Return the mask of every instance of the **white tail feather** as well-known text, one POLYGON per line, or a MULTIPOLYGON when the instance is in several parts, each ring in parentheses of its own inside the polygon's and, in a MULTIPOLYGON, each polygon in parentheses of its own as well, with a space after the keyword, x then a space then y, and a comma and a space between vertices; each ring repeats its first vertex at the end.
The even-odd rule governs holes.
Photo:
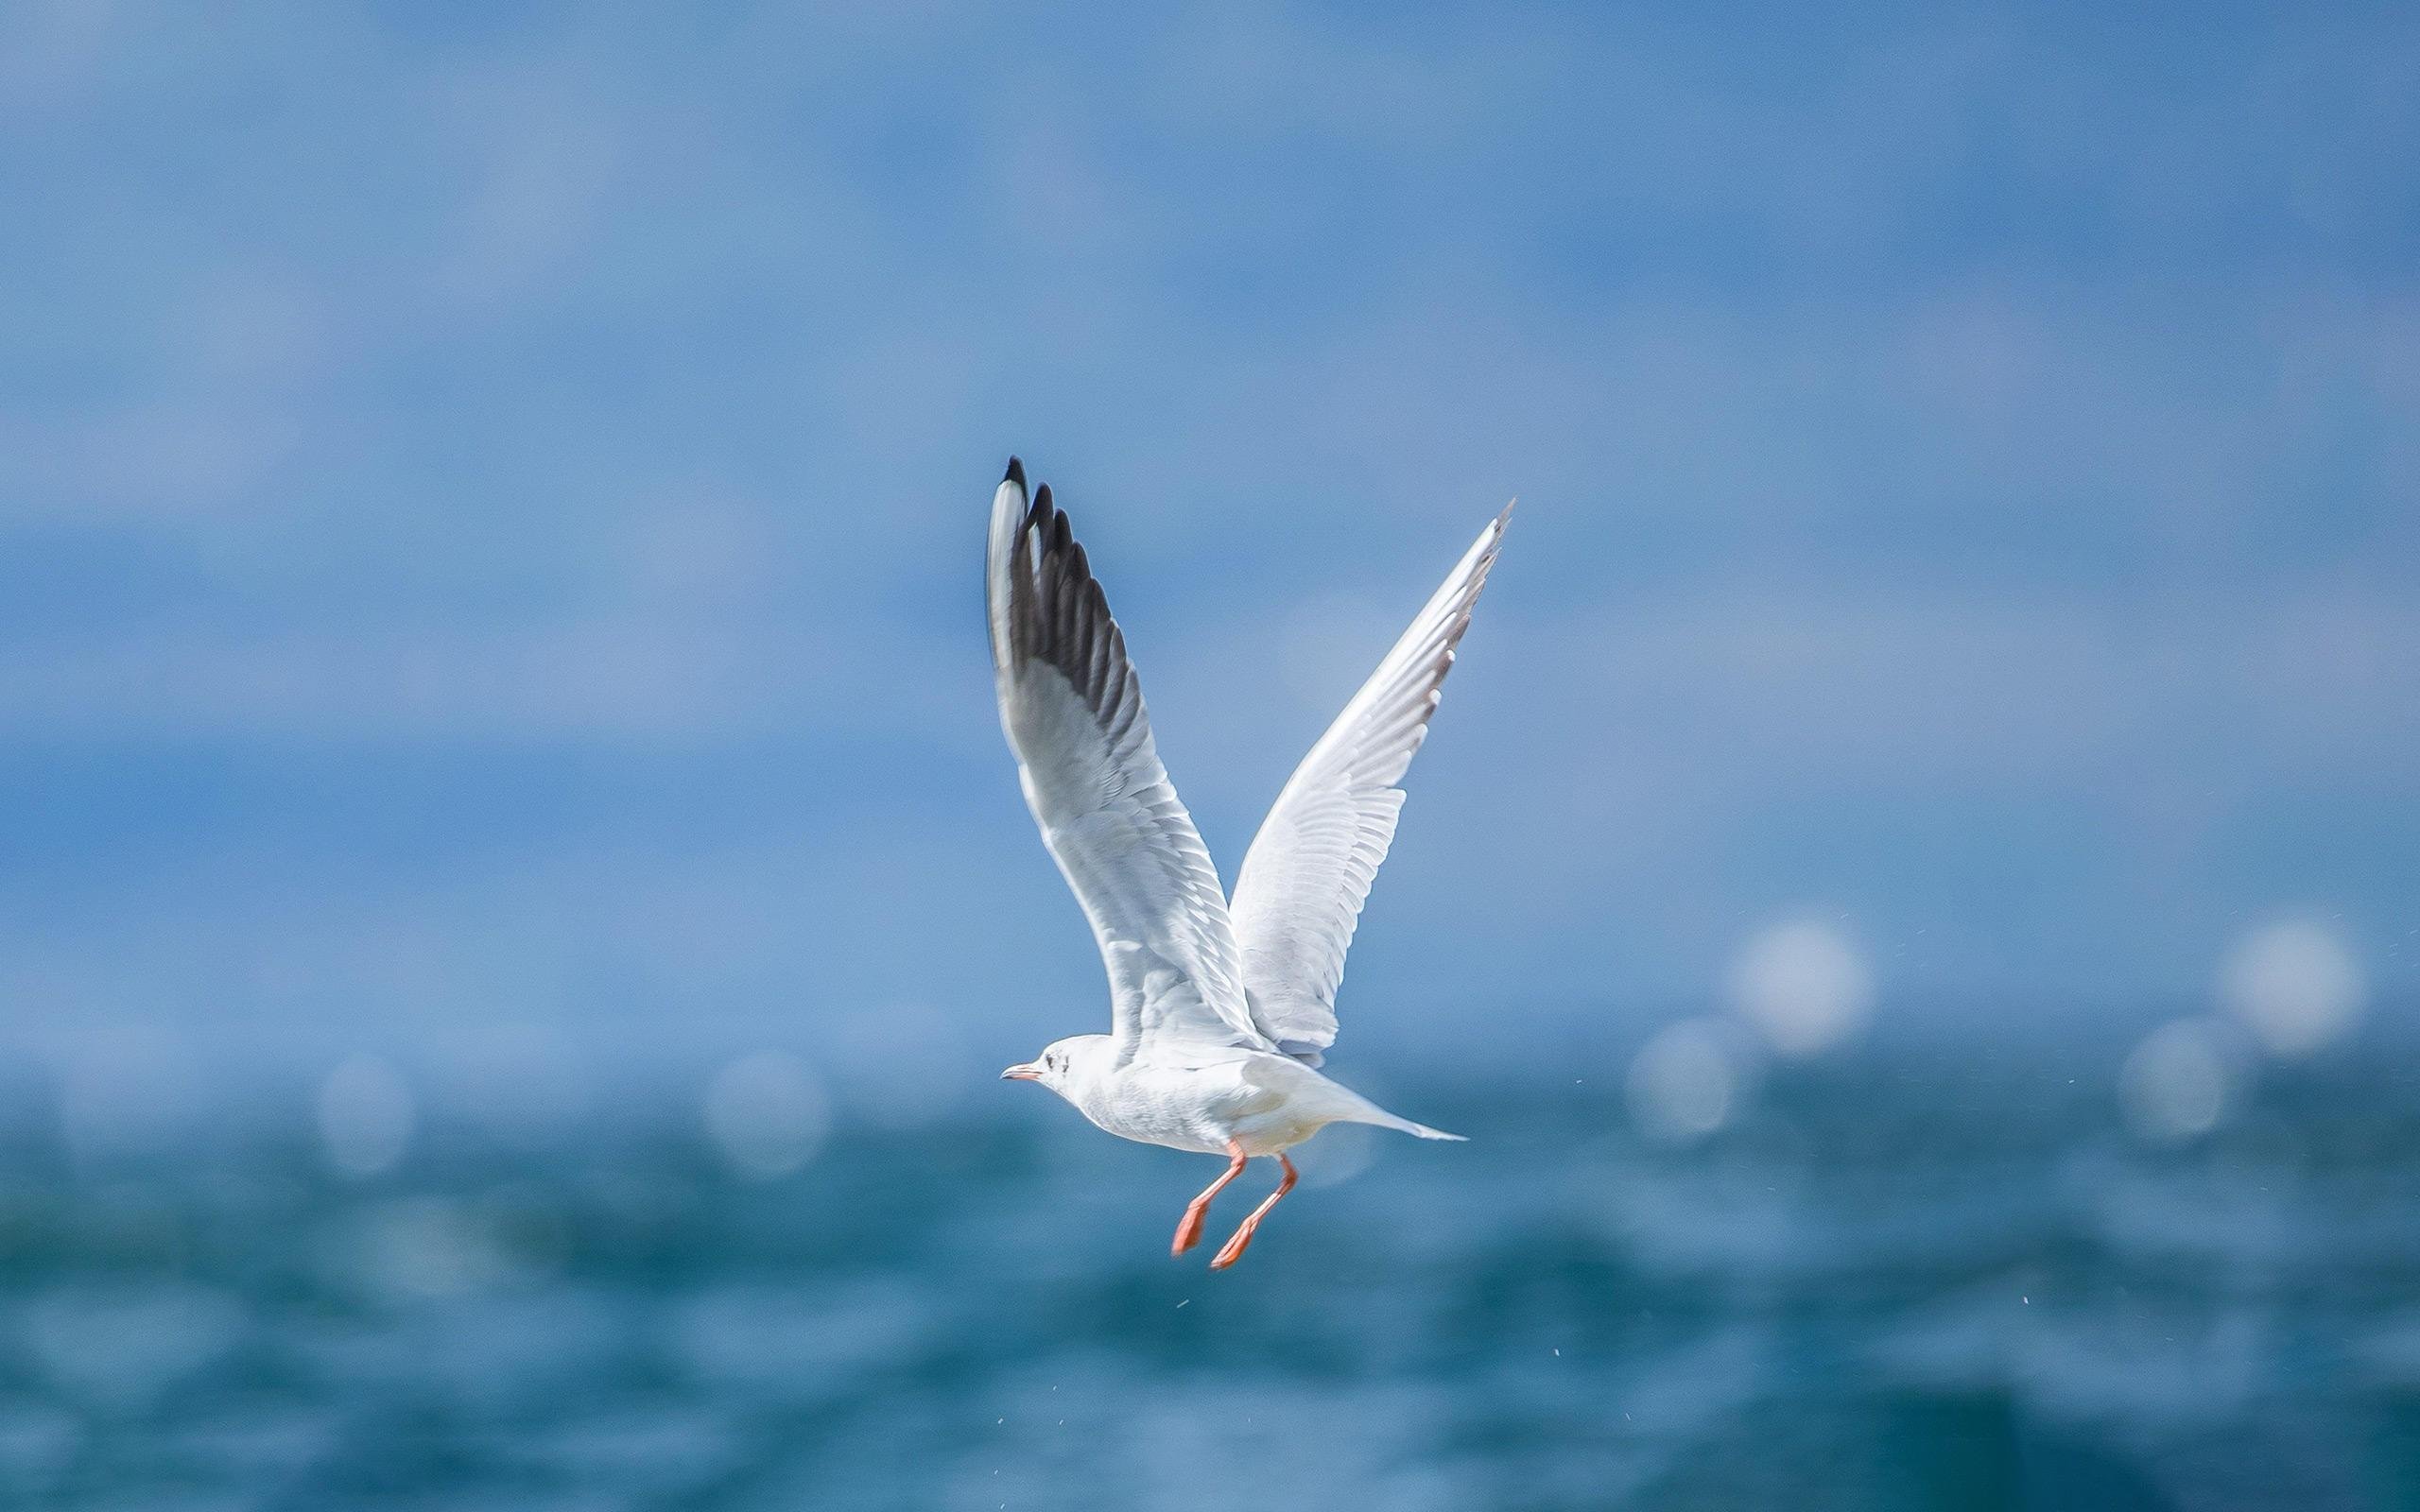
POLYGON ((1407 1133, 1426 1140, 1457 1142, 1467 1142, 1466 1137, 1440 1130, 1373 1108, 1370 1115, 1355 1120, 1407 1133))

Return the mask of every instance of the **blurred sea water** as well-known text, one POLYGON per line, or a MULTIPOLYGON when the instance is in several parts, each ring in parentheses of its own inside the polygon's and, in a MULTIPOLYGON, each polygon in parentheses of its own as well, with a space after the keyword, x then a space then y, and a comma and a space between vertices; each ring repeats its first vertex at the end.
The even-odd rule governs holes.
MULTIPOLYGON (((572 1100, 521 1125, 409 1100, 409 1072, 348 1062, 320 1086, 190 1106, 113 1143, 79 1129, 72 1096, 16 1098, 0 1167, 0 1505, 51 1508, 2348 1508, 2420 1507, 2420 1108, 2409 1056, 2341 1054, 2246 1077, 2206 1132, 2152 1141, 2127 1121, 2110 1057, 2042 1050, 1952 1056, 1901 1048, 1775 1068, 1710 1127, 1658 1125, 1621 1072, 1574 1058, 1526 1079, 1399 1079, 1373 1091, 1473 1139, 1446 1147, 1334 1130, 1305 1151, 1305 1179, 1232 1273, 1165 1252, 1177 1213, 1215 1164, 1109 1140, 1029 1088, 999 1088, 881 1122, 821 1096, 804 1059, 759 1054, 656 1093, 572 1100)), ((1213 1211, 1212 1244, 1269 1183, 1257 1169, 1213 1211)))

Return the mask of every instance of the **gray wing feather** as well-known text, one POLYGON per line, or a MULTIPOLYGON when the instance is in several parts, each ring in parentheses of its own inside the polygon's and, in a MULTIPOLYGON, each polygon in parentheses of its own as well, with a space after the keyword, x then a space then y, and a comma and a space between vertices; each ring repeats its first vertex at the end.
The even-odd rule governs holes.
POLYGON ((1044 485, 1028 504, 1022 468, 1013 463, 993 504, 987 572, 991 636, 1002 727, 1020 765, 1021 785, 1044 839, 1091 923, 1112 984, 1114 1033, 1126 1060, 1160 1048, 1270 1047, 1254 1023, 1244 995, 1236 941, 1216 868, 1157 755, 1138 679, 1085 553, 1044 485))
POLYGON ((1231 907, 1248 1000, 1258 1024, 1281 1050, 1316 1067, 1337 1035, 1334 1001, 1361 909, 1392 840, 1405 795, 1399 784, 1426 735, 1478 597, 1495 562, 1511 509, 1510 506, 1485 529, 1346 708, 1294 772, 1253 842, 1241 869, 1231 907))

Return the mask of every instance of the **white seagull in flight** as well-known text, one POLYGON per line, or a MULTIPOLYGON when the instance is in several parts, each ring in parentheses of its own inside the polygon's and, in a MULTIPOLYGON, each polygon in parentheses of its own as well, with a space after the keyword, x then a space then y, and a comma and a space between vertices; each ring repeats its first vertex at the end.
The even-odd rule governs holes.
POLYGON ((1405 794, 1398 784, 1422 742, 1474 606, 1495 558, 1511 507, 1489 524, 1288 782, 1247 853, 1232 902, 1156 751, 1137 679, 1098 581, 1046 484, 1028 500, 1023 465, 1012 457, 992 506, 987 576, 990 632, 1001 720, 1042 836, 1089 919, 1110 978, 1114 1031, 1062 1039, 1002 1076, 1043 1083, 1113 1135, 1182 1150, 1228 1156, 1229 1167, 1186 1207, 1170 1251, 1181 1256, 1198 1242, 1209 1202, 1257 1156, 1274 1156, 1284 1177, 1211 1261, 1214 1270, 1233 1265, 1298 1174, 1285 1152, 1333 1122, 1370 1124, 1434 1140, 1460 1138, 1392 1114, 1316 1071, 1337 1033, 1334 1000, 1359 912, 1392 837, 1405 794))

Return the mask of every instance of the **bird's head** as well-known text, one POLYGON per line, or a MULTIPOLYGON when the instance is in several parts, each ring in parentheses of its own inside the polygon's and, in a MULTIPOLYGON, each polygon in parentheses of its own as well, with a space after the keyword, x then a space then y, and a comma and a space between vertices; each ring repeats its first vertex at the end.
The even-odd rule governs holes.
POLYGON ((1050 1043, 1034 1060, 1006 1068, 1001 1074, 1002 1078, 1037 1081, 1064 1096, 1069 1096, 1072 1083, 1086 1076, 1112 1050, 1112 1037, 1098 1034, 1069 1037, 1050 1043))

